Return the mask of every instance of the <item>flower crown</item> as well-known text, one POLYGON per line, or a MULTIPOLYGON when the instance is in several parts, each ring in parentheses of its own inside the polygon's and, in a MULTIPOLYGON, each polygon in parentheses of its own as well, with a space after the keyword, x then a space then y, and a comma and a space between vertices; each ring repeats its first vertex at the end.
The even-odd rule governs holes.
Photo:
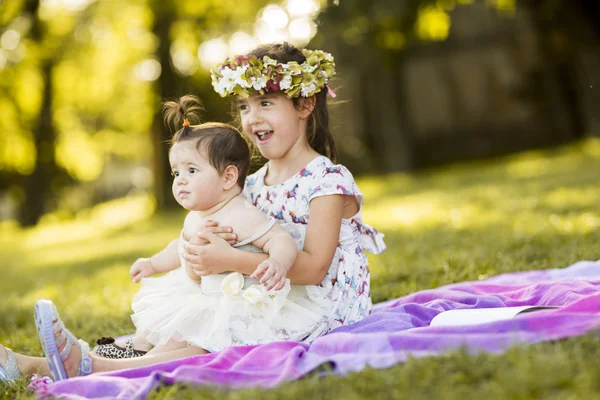
MULTIPOLYGON (((302 64, 292 61, 285 63, 279 63, 266 55, 260 60, 254 56, 247 57, 237 56, 232 59, 228 59, 211 71, 212 84, 216 92, 223 97, 230 95, 239 95, 245 97, 257 93, 261 94, 282 91, 288 98, 309 97, 319 92, 327 85, 328 81, 335 73, 335 65, 333 57, 325 51, 303 49, 302 52, 306 59, 302 64)), ((332 93, 328 86, 328 92, 332 93)))

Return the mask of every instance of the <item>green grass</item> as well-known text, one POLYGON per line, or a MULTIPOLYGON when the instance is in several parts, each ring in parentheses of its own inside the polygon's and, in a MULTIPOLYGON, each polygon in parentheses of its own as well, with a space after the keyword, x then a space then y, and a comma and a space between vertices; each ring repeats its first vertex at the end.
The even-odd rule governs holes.
MULTIPOLYGON (((358 182, 366 197, 365 219, 386 234, 387 252, 379 256, 370 256, 373 300, 377 302, 453 282, 481 279, 504 272, 563 267, 583 259, 600 259, 600 140, 589 140, 566 147, 525 153, 483 162, 464 163, 418 173, 363 178, 358 182)), ((142 195, 88 210, 75 221, 61 223, 52 215, 34 230, 20 230, 9 224, 1 225, 0 342, 16 351, 41 355, 32 318, 32 306, 38 298, 47 297, 54 299, 67 325, 85 340, 91 341, 101 336, 126 334, 133 330, 129 317, 130 300, 136 289, 127 276, 129 267, 136 258, 158 250, 179 232, 184 213, 151 215, 153 202, 142 195)), ((454 351, 443 357, 414 359, 386 370, 367 370, 342 377, 312 375, 267 391, 257 389, 235 390, 177 385, 160 389, 152 394, 153 398, 369 398, 464 399, 478 398, 555 399, 590 399, 600 395, 600 340, 591 335, 555 342, 515 347, 502 354, 470 354, 466 351, 454 351)), ((15 387, 0 387, 3 398, 30 397, 24 380, 15 387)))

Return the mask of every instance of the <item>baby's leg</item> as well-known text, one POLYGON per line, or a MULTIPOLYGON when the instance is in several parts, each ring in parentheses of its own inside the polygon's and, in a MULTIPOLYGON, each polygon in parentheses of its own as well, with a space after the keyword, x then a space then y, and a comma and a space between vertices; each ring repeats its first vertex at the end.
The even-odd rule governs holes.
POLYGON ((160 349, 156 350, 157 352, 153 354, 149 353, 141 357, 125 359, 109 359, 95 356, 92 352, 90 356, 93 360, 92 364, 94 372, 103 372, 142 367, 183 358, 205 354, 209 352, 198 347, 185 345, 186 347, 171 351, 159 352, 160 349))
MULTIPOLYGON (((152 355, 156 354, 169 352, 182 349, 189 347, 196 347, 190 345, 186 342, 178 341, 171 339, 166 343, 167 344, 154 346, 146 355, 152 355)), ((200 348, 196 348, 201 355, 203 352, 208 353, 208 352, 200 348)))
MULTIPOLYGON (((142 351, 146 352, 151 350, 154 346, 150 343, 144 338, 140 336, 134 336, 132 339, 133 345, 133 349, 138 351, 142 351)), ((115 345, 125 349, 127 341, 126 339, 125 339, 123 340, 115 341, 115 345)))

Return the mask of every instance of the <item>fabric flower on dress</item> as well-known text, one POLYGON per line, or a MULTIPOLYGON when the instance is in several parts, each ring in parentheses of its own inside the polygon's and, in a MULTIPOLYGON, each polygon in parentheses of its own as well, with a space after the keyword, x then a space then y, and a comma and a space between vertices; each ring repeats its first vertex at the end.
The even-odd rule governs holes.
POLYGON ((225 296, 236 296, 240 294, 243 288, 244 284, 244 277, 242 273, 236 272, 232 272, 223 279, 221 283, 221 290, 225 296))
POLYGON ((269 295, 263 286, 255 284, 244 290, 242 297, 249 302, 254 305, 261 303, 267 303, 270 299, 269 295))

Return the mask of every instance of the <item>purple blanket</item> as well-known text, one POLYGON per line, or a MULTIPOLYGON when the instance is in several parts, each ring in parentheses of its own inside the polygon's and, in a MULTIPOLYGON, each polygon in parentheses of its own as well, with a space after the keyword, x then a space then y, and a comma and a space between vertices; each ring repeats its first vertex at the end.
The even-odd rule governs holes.
POLYGON ((499 352, 514 344, 539 342, 580 335, 600 326, 600 262, 584 262, 562 269, 503 274, 483 281, 461 283, 423 291, 376 305, 372 314, 355 325, 341 327, 318 339, 310 346, 297 343, 273 343, 269 345, 228 348, 218 353, 187 358, 148 367, 95 375, 58 382, 48 386, 44 392, 65 398, 144 398, 156 385, 182 382, 198 384, 223 385, 236 388, 259 386, 267 388, 301 377, 324 363, 331 363, 334 373, 343 374, 370 366, 374 368, 386 368, 406 360, 408 356, 421 357, 438 355, 461 346, 466 346, 475 351, 499 352), (514 319, 471 326, 455 327, 428 327, 432 317, 445 310, 471 308, 510 307, 523 305, 539 305, 562 306, 561 308, 520 315, 514 319))

